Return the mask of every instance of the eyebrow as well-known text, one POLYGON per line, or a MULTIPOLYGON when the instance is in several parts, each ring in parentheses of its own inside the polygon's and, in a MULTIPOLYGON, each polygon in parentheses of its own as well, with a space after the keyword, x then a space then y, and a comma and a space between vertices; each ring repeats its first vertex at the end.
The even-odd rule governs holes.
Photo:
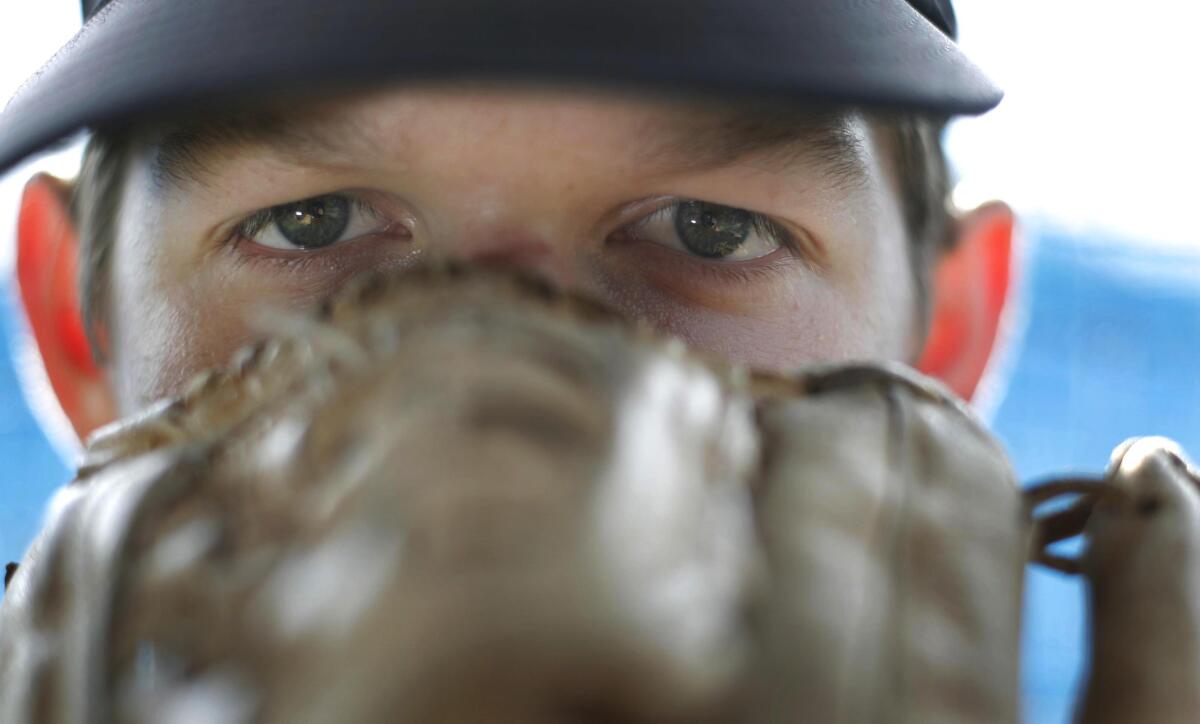
POLYGON ((853 124, 854 112, 833 110, 751 109, 727 113, 721 121, 675 131, 641 156, 643 162, 680 171, 701 171, 731 166, 752 159, 755 163, 778 171, 803 162, 815 166, 839 187, 852 187, 865 182, 869 175, 867 144, 853 124))
MULTIPOLYGON (((699 172, 730 166, 750 160, 779 171, 800 163, 812 164, 836 186, 846 188, 862 184, 868 177, 866 142, 853 126, 853 111, 749 108, 722 112, 716 122, 669 123, 666 130, 654 134, 636 154, 638 162, 649 167, 675 173, 699 172)), ((181 123, 160 130, 150 143, 153 176, 161 188, 182 188, 212 173, 212 162, 238 148, 262 147, 288 161, 308 167, 348 166, 377 154, 368 129, 347 118, 299 122, 270 111, 257 111, 181 123)))
POLYGON ((212 173, 214 161, 238 149, 260 147, 284 159, 303 165, 311 166, 350 160, 356 152, 369 152, 360 130, 347 120, 334 123, 299 123, 270 111, 255 111, 242 114, 207 118, 178 123, 157 129, 149 143, 153 176, 160 188, 181 188, 193 182, 203 182, 203 177, 212 173))

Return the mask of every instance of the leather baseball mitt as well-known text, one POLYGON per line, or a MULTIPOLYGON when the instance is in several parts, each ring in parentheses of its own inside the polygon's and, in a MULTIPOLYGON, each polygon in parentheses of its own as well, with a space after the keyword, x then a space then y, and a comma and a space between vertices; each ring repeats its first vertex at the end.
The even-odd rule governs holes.
POLYGON ((280 320, 278 335, 195 382, 186 393, 97 436, 77 480, 56 496, 43 532, 18 570, 0 611, 0 722, 288 722, 664 722, 1015 722, 1019 602, 1031 523, 1002 451, 965 409, 937 384, 897 368, 864 365, 812 369, 787 377, 749 374, 704 360, 599 308, 527 280, 449 269, 356 284, 309 318, 280 320))
POLYGON ((1076 718, 1083 724, 1112 724, 1134 722, 1149 724, 1182 724, 1200 721, 1200 475, 1176 444, 1163 438, 1140 438, 1127 441, 1115 450, 1103 481, 1056 481, 1032 490, 1029 497, 1038 503, 1066 495, 1078 496, 1073 505, 1039 520, 1038 559, 1055 569, 1084 576, 1088 586, 1090 660, 1076 718), (1078 561, 1051 553, 1047 546, 1079 534, 1084 535, 1084 553, 1078 561))

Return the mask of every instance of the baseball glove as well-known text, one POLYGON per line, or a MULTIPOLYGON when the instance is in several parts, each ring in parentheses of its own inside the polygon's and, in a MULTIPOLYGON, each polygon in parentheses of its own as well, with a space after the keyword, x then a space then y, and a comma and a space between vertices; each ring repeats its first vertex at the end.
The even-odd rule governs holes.
POLYGON ((1083 724, 1113 724, 1131 722, 1151 724, 1182 724, 1200 721, 1200 476, 1176 444, 1160 437, 1129 440, 1116 449, 1103 481, 1056 481, 1030 491, 1030 500, 1038 504, 1066 495, 1079 496, 1071 506, 1038 521, 1039 539, 1037 549, 1040 561, 1055 569, 1084 576, 1089 590, 1091 658, 1076 717, 1083 724), (1079 560, 1054 555, 1048 546, 1079 534, 1084 535, 1085 551, 1079 560))
POLYGON ((1021 572, 1030 546, 1031 522, 1002 451, 965 409, 937 384, 897 368, 865 365, 812 369, 787 377, 747 374, 700 358, 591 304, 528 281, 458 269, 356 283, 310 318, 280 320, 278 335, 197 381, 186 393, 95 437, 77 480, 56 496, 45 528, 18 571, 0 610, 0 722, 421 722, 747 722, 1015 722, 1021 572))

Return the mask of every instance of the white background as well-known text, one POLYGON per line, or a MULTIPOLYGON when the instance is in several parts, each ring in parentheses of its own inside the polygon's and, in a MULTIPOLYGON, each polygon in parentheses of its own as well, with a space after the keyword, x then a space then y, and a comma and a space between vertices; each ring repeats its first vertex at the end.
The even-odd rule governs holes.
POLYGON ((959 124, 949 136, 949 150, 963 176, 956 199, 967 205, 989 197, 1003 198, 1028 215, 1047 216, 1068 225, 1109 229, 1141 243, 1200 246, 1195 220, 1200 164, 1200 65, 1200 2, 1185 0, 957 0, 962 46, 1009 92, 1003 104, 989 116, 959 124))

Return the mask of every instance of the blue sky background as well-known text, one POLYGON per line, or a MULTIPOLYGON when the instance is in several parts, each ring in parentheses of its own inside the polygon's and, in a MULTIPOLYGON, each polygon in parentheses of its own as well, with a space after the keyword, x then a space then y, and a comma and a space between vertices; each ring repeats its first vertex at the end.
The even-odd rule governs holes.
MULTIPOLYGON (((1172 436, 1200 456, 1200 391, 1195 372, 1200 355, 1200 236, 1195 229, 1195 175, 1200 168, 1200 97, 1192 74, 1200 67, 1200 44, 1194 43, 1200 4, 1175 0, 956 0, 964 49, 1009 92, 997 112, 953 125, 947 144, 958 178, 954 200, 965 209, 991 197, 1008 199, 1024 219, 1020 284, 1009 320, 1007 341, 979 406, 1009 450, 1022 481, 1065 472, 1101 472, 1113 447, 1129 436, 1152 434, 1172 436)), ((0 562, 18 559, 38 526, 46 500, 71 474, 35 421, 28 399, 62 450, 69 448, 26 346, 13 344, 22 334, 10 285, 13 215, 21 183, 36 168, 71 176, 78 164, 78 145, 0 178, 0 338, 0 457, 0 562)), ((1026 721, 1036 724, 1068 723, 1070 703, 1082 667, 1085 592, 1076 580, 1034 571, 1027 578, 1023 681, 1026 721)), ((78 0, 0 0, 0 101, 74 33, 78 23, 78 0)))
MULTIPOLYGON (((1200 255, 1182 249, 1162 250, 1095 235, 1083 236, 1052 228, 1038 231, 1029 244, 1022 298, 1027 320, 1021 340, 1015 340, 1007 391, 995 412, 992 427, 1009 449, 1020 480, 1028 482, 1061 472, 1102 473, 1112 448, 1128 437, 1159 434, 1174 438, 1191 451, 1200 451, 1200 388, 1195 377, 1200 350, 1200 255)), ((1028 722, 1066 724, 1082 664, 1085 617, 1083 586, 1077 580, 1035 569, 1027 577, 1023 687, 1028 722)))

